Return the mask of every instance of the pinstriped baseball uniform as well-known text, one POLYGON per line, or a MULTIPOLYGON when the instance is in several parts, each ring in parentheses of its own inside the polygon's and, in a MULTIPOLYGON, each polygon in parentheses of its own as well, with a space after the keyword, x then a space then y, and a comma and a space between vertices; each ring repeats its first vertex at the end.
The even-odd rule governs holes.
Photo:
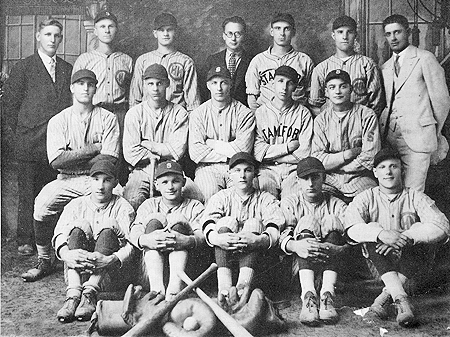
POLYGON ((326 179, 323 188, 333 193, 340 192, 347 197, 353 197, 366 189, 376 186, 375 182, 372 178, 373 159, 375 155, 381 148, 378 120, 373 110, 359 104, 353 104, 352 109, 342 117, 338 117, 331 106, 327 106, 324 111, 315 118, 314 123, 314 135, 312 145, 312 155, 321 160, 325 167, 343 158, 343 151, 357 147, 362 147, 361 153, 354 159, 350 162, 333 171, 327 171, 326 179), (342 171, 344 167, 346 172, 342 171))
POLYGON ((320 107, 326 102, 325 85, 325 79, 328 73, 334 70, 340 69, 346 71, 350 76, 352 83, 353 89, 350 100, 354 103, 358 103, 366 106, 372 109, 379 116, 384 106, 384 95, 380 71, 375 63, 371 58, 358 54, 353 54, 350 58, 343 60, 333 55, 316 66, 313 71, 311 81, 311 89, 309 97, 309 103, 313 106, 320 107))
POLYGON ((155 63, 163 65, 166 69, 169 75, 170 85, 167 89, 166 93, 166 97, 168 101, 182 105, 189 112, 193 110, 199 106, 201 101, 198 89, 196 68, 192 59, 188 56, 178 51, 167 54, 163 54, 156 50, 139 56, 136 62, 130 89, 130 107, 140 103, 146 100, 148 95, 143 89, 143 75, 146 68, 155 63))
POLYGON ((226 163, 229 158, 218 153, 206 144, 207 139, 219 140, 229 143, 235 152, 251 152, 253 147, 254 138, 255 120, 254 113, 248 108, 241 103, 233 99, 230 104, 220 110, 214 107, 211 100, 204 103, 190 114, 189 121, 189 153, 192 160, 198 164, 195 175, 195 182, 202 192, 206 202, 214 193, 219 192, 219 189, 229 187, 231 183, 228 173, 228 167, 226 163))
POLYGON ((281 189, 283 195, 288 195, 293 191, 296 179, 296 163, 300 160, 310 155, 311 149, 311 142, 313 135, 313 121, 312 116, 308 109, 297 102, 287 109, 282 112, 272 105, 272 100, 258 108, 255 113, 256 123, 256 128, 254 150, 255 159, 263 163, 260 168, 258 177, 260 188, 271 193, 277 198, 279 194, 277 191, 281 189), (293 159, 288 163, 277 163, 277 159, 289 155, 287 145, 291 140, 298 140, 300 144, 299 148, 290 154, 293 159))
POLYGON ((257 54, 251 61, 246 74, 247 94, 259 96, 257 101, 259 105, 266 103, 272 99, 274 95, 272 84, 275 76, 275 70, 283 65, 289 66, 296 70, 299 75, 299 82, 297 87, 292 96, 295 101, 306 102, 309 95, 311 77, 314 65, 310 57, 304 53, 292 49, 287 53, 281 57, 271 54, 271 46, 267 51, 257 54))

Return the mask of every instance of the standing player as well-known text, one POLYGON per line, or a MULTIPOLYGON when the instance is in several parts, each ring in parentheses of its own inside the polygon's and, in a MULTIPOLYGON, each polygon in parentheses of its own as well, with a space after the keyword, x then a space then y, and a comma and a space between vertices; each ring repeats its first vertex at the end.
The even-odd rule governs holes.
POLYGON ((363 55, 356 53, 354 49, 355 40, 357 36, 357 25, 354 19, 344 15, 334 20, 332 27, 332 37, 335 43, 336 53, 317 65, 314 69, 311 80, 311 90, 309 98, 309 103, 315 116, 319 114, 322 106, 326 103, 326 98, 325 79, 328 73, 338 69, 346 71, 351 77, 353 90, 351 97, 352 102, 364 105, 372 109, 379 116, 385 104, 380 72, 377 66, 373 60, 363 55))
MULTIPOLYGON (((128 109, 128 97, 132 71, 132 58, 126 54, 115 50, 115 38, 118 31, 118 21, 116 16, 110 12, 106 11, 100 11, 94 19, 94 33, 97 38, 98 45, 94 50, 80 55, 74 64, 73 73, 81 69, 89 69, 95 73, 98 81, 96 94, 93 99, 93 103, 114 113, 118 119, 122 140, 125 114, 128 109)), ((128 168, 121 153, 119 164, 119 180, 122 185, 126 184, 128 173, 128 168)))
POLYGON ((47 126, 49 119, 65 108, 71 105, 72 99, 69 87, 72 66, 55 55, 62 38, 63 26, 57 20, 49 19, 40 23, 36 35, 38 50, 31 56, 18 62, 12 69, 9 77, 4 86, 3 111, 7 125, 16 135, 15 153, 18 165, 17 170, 20 174, 18 181, 18 204, 17 233, 18 253, 24 255, 32 255, 34 251, 33 246, 33 201, 43 186, 56 178, 56 171, 48 164, 46 153, 46 138, 47 126))
POLYGON ((166 13, 162 13, 155 18, 153 34, 158 43, 158 48, 155 50, 140 56, 136 62, 130 92, 130 107, 136 105, 148 99, 148 95, 145 91, 142 77, 148 66, 155 63, 163 65, 166 68, 170 78, 170 85, 166 93, 166 97, 169 102, 180 104, 189 112, 196 108, 200 105, 200 97, 197 86, 197 73, 192 59, 188 56, 176 50, 175 41, 177 26, 177 21, 173 15, 166 13))
POLYGON ((207 85, 212 97, 191 113, 189 124, 189 151, 190 157, 198 166, 195 173, 195 182, 202 192, 206 203, 214 193, 231 185, 231 180, 228 172, 227 163, 228 159, 238 152, 251 152, 254 139, 255 117, 251 110, 239 102, 231 98, 230 94, 231 86, 231 76, 227 68, 218 66, 209 70, 207 77, 207 85))
POLYGON ((287 65, 295 69, 299 75, 299 79, 297 87, 292 96, 294 100, 303 103, 307 101, 309 95, 311 75, 314 67, 311 58, 307 55, 294 49, 291 44, 292 39, 296 34, 294 18, 289 14, 283 13, 277 13, 272 19, 271 23, 270 34, 273 38, 273 45, 267 50, 255 56, 250 63, 249 67, 246 74, 246 81, 249 107, 254 111, 260 106, 273 98, 273 82, 275 70, 282 65, 287 65))
POLYGON ((375 182, 372 177, 373 157, 381 149, 378 121, 377 117, 371 109, 359 104, 350 102, 352 89, 351 80, 349 74, 342 70, 334 70, 329 73, 325 79, 326 91, 331 103, 325 107, 324 111, 315 118, 314 125, 314 134, 312 146, 312 154, 322 161, 327 171, 327 175, 324 188, 339 197, 343 197, 345 200, 350 199, 366 189, 376 186, 375 182))
POLYGON ((281 195, 286 196, 294 192, 296 179, 295 174, 296 164, 299 160, 309 156, 311 149, 311 141, 313 134, 313 119, 307 108, 292 99, 292 94, 296 88, 299 75, 294 69, 288 66, 281 66, 275 70, 273 85, 274 95, 273 99, 259 107, 255 112, 256 124, 256 130, 254 152, 256 160, 262 162, 258 179, 260 188, 271 193, 277 198, 281 195))
POLYGON ((49 121, 47 134, 47 148, 48 160, 51 166, 59 171, 57 179, 46 185, 35 199, 34 220, 34 226, 38 258, 38 263, 36 267, 21 275, 24 281, 33 282, 49 274, 53 271, 51 259, 51 240, 57 216, 72 199, 91 193, 89 172, 93 164, 102 159, 110 160, 115 164, 117 160, 119 151, 119 128, 116 116, 112 113, 102 108, 93 105, 92 101, 95 93, 97 80, 94 73, 90 70, 82 69, 72 75, 70 90, 73 95, 73 105, 63 110, 49 121))
POLYGON ((402 178, 404 171, 401 156, 397 151, 389 149, 383 149, 374 157, 374 173, 380 186, 365 191, 358 195, 348 207, 345 214, 345 226, 348 237, 355 243, 365 243, 365 249, 369 258, 378 270, 385 287, 382 292, 374 301, 367 316, 377 316, 385 320, 389 314, 389 305, 394 301, 397 312, 397 321, 400 325, 408 327, 416 323, 410 300, 405 290, 405 284, 407 280, 419 275, 428 275, 433 264, 435 250, 439 244, 443 243, 449 239, 450 232, 448 220, 431 199, 422 192, 405 187, 402 178))

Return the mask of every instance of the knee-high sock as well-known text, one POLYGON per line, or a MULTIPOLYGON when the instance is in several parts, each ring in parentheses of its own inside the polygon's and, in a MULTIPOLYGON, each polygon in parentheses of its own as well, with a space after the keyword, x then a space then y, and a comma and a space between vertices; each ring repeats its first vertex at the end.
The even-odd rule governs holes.
POLYGON ((218 285, 218 292, 222 292, 220 291, 225 290, 227 291, 231 288, 232 284, 232 276, 231 269, 226 267, 219 267, 217 271, 218 285))
POLYGON ((67 283, 68 283, 66 295, 68 297, 80 297, 81 295, 82 288, 81 283, 81 276, 76 270, 69 268, 67 270, 67 283))
POLYGON ((396 271, 392 271, 386 273, 381 276, 381 278, 385 285, 388 292, 394 300, 395 301, 398 296, 406 296, 406 293, 403 287, 402 282, 397 272, 396 271))
POLYGON ((154 250, 147 250, 144 255, 144 260, 148 277, 150 284, 150 290, 158 292, 165 295, 165 291, 163 275, 164 267, 164 258, 158 251, 154 250))
POLYGON ((334 271, 330 270, 326 270, 323 272, 323 276, 322 287, 320 293, 321 297, 325 292, 329 291, 334 297, 335 293, 335 286, 337 279, 337 273, 334 271))
POLYGON ((301 269, 299 272, 299 276, 301 287, 301 295, 302 299, 304 298, 305 294, 309 291, 313 292, 316 296, 317 294, 314 284, 314 271, 310 269, 301 269))
POLYGON ((181 290, 182 282, 178 274, 179 271, 184 271, 187 263, 188 255, 187 251, 182 250, 180 251, 174 251, 169 254, 169 271, 170 269, 169 282, 167 288, 166 294, 169 295, 177 294, 181 290))
POLYGON ((237 284, 238 285, 245 285, 243 286, 249 285, 250 287, 253 278, 254 272, 253 268, 247 267, 241 267, 239 273, 237 284))

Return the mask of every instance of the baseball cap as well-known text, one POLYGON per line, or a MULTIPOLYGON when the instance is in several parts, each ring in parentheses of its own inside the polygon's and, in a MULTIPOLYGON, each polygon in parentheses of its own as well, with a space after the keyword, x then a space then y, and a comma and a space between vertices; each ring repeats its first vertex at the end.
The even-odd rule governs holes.
POLYGON ((80 79, 87 78, 91 79, 96 83, 98 83, 95 73, 90 70, 86 69, 81 69, 77 71, 72 75, 71 82, 72 84, 80 80, 80 79))
POLYGON ((290 79, 295 83, 299 83, 298 82, 299 75, 296 70, 289 66, 283 65, 281 66, 275 70, 275 76, 280 75, 284 76, 290 79))
POLYGON ((214 77, 218 76, 221 77, 229 79, 231 79, 231 75, 229 71, 226 67, 217 66, 210 69, 207 74, 207 81, 208 81, 214 77))
POLYGON ((170 173, 177 174, 184 176, 184 174, 181 165, 174 161, 170 160, 169 161, 161 162, 157 167, 155 171, 155 179, 170 173))
POLYGON ((344 81, 346 83, 351 84, 351 80, 349 75, 346 71, 339 69, 335 70, 334 70, 328 73, 325 80, 325 84, 329 82, 330 80, 335 79, 340 79, 344 81))
POLYGON ((96 16, 94 20, 94 24, 104 19, 108 19, 113 21, 117 25, 118 25, 118 21, 116 16, 112 13, 108 11, 104 10, 101 10, 96 16))
POLYGON ((90 170, 90 176, 93 176, 99 173, 102 173, 114 178, 117 178, 117 169, 116 167, 111 161, 107 160, 100 160, 93 164, 90 170))
POLYGON ((357 24, 355 20, 348 16, 344 15, 335 19, 332 26, 332 30, 339 29, 337 28, 344 27, 349 27, 356 31, 357 27, 357 24))
POLYGON ((298 162, 297 167, 297 176, 300 178, 305 177, 313 173, 324 173, 326 172, 324 167, 321 161, 318 159, 314 157, 306 157, 298 162))
POLYGON ((295 29, 295 21, 291 14, 285 13, 276 13, 273 17, 271 21, 271 27, 274 23, 282 21, 283 22, 287 22, 291 27, 295 29))
POLYGON ((385 148, 383 149, 382 149, 375 155, 374 160, 374 165, 372 166, 376 167, 383 161, 389 159, 397 159, 401 160, 401 156, 399 152, 396 150, 389 148, 385 148))
POLYGON ((155 63, 147 67, 144 73, 143 78, 144 79, 152 78, 164 80, 168 80, 168 74, 166 68, 160 64, 155 63))
POLYGON ((229 161, 229 166, 230 170, 232 168, 239 163, 244 162, 245 162, 252 165, 257 168, 258 164, 258 163, 254 157, 254 156, 247 152, 238 152, 231 157, 229 161))
POLYGON ((157 30, 164 26, 177 26, 177 21, 175 17, 171 14, 167 13, 160 13, 154 20, 154 29, 157 30))

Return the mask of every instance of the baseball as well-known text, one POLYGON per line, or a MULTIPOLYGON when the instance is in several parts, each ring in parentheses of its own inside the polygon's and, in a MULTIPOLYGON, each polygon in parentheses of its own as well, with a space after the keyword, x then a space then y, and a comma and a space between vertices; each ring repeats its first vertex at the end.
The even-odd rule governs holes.
POLYGON ((185 329, 187 331, 193 331, 198 329, 199 328, 199 324, 197 320, 192 316, 190 316, 185 319, 183 323, 183 329, 185 329))

